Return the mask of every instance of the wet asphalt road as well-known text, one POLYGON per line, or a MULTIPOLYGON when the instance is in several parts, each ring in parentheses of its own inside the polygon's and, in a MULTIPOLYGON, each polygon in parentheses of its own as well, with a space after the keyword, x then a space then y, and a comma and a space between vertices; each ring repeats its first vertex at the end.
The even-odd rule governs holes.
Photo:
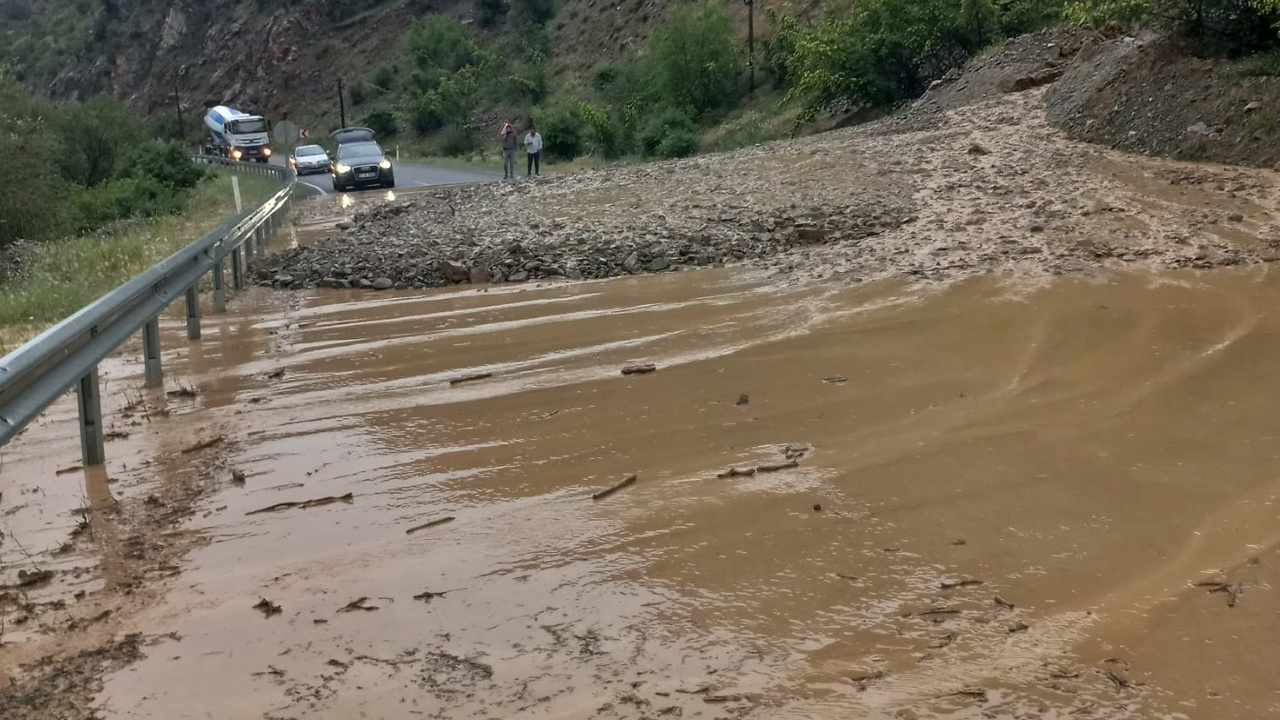
MULTIPOLYGON (((396 188, 400 189, 457 183, 494 181, 501 178, 496 171, 492 171, 424 165, 405 162, 395 163, 396 188)), ((323 195, 334 193, 331 177, 327 174, 311 174, 299 176, 299 183, 311 194, 323 195)))

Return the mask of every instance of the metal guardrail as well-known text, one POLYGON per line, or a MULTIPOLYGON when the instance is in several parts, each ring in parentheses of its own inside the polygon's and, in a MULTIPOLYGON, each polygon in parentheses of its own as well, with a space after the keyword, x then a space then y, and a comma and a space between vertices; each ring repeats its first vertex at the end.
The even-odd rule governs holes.
POLYGON ((278 177, 284 186, 270 198, 232 218, 198 240, 96 300, 0 359, 0 447, 19 434, 23 428, 72 387, 77 389, 83 458, 86 466, 102 463, 105 458, 103 429, 97 365, 136 332, 142 329, 146 388, 160 387, 163 383, 158 317, 176 298, 185 297, 188 337, 197 341, 201 335, 198 284, 206 274, 212 274, 212 304, 214 312, 225 312, 226 284, 224 273, 229 259, 233 289, 243 288, 249 264, 255 254, 263 255, 269 240, 288 217, 297 180, 292 171, 271 165, 241 163, 214 156, 196 155, 192 159, 199 164, 227 166, 243 173, 278 177))

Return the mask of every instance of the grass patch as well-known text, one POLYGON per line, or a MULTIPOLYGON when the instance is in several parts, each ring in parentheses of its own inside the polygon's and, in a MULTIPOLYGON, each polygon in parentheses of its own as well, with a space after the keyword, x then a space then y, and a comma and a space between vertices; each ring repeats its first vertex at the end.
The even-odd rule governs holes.
MULTIPOLYGON (((40 243, 19 273, 0 284, 0 352, 6 352, 64 318, 210 231, 235 212, 230 171, 222 171, 194 190, 185 213, 122 223, 99 233, 40 243)), ((278 184, 269 177, 238 175, 246 208, 264 199, 278 189, 278 184)))
POLYGON ((1280 76, 1280 49, 1275 49, 1251 56, 1240 61, 1235 67, 1236 74, 1245 77, 1269 77, 1280 76))

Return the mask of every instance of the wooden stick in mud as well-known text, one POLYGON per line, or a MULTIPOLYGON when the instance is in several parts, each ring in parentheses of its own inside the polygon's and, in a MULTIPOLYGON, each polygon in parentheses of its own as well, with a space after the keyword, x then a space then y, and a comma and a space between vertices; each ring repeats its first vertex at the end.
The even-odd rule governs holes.
POLYGON ((767 473, 799 467, 799 462, 796 460, 787 460, 789 461, 761 465, 756 468, 757 472, 762 473, 767 473))
POLYGON ((620 372, 624 375, 638 375, 647 374, 655 372, 657 368, 655 364, 651 363, 650 363, 625 366, 620 372))
POLYGON ((450 380, 450 385, 454 386, 470 382, 491 378, 494 374, 490 373, 478 373, 450 380))
POLYGON ((346 495, 317 498, 312 500, 284 502, 244 513, 247 515, 251 515, 290 509, 304 509, 322 506, 334 503, 341 502, 351 503, 353 500, 353 493, 346 493, 346 495))
POLYGON ((617 492, 622 489, 634 484, 638 480, 638 476, 633 474, 613 486, 595 493, 591 496, 594 501, 602 500, 617 492))
POLYGON ((212 447, 221 443, 225 440, 225 436, 218 436, 214 438, 188 447, 181 450, 181 454, 190 454, 212 447))
POLYGON ((453 516, 446 516, 448 517, 441 518, 416 526, 410 528, 406 530, 406 534, 412 534, 416 532, 434 527, 452 522, 456 518, 453 516))

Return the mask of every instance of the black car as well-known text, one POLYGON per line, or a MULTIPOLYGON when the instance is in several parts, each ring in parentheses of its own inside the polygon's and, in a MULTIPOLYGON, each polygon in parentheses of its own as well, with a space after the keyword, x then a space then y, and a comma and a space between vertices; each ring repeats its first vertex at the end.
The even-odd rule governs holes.
POLYGON ((373 139, 373 132, 365 128, 348 128, 333 132, 332 137, 338 143, 332 165, 333 189, 337 191, 375 187, 395 187, 394 171, 391 162, 380 147, 373 139))

